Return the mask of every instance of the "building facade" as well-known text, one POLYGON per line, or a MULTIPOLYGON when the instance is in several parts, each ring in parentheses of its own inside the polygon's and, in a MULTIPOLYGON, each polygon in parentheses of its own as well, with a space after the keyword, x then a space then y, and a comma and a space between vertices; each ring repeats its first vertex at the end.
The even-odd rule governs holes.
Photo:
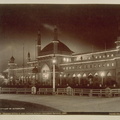
POLYGON ((27 58, 28 56, 27 66, 24 66, 20 68, 18 68, 16 63, 15 62, 15 58, 12 56, 8 64, 8 84, 13 85, 19 85, 23 84, 23 85, 27 84, 30 85, 34 84, 44 86, 52 86, 53 84, 53 80, 54 74, 52 73, 55 72, 55 82, 56 86, 66 86, 71 85, 69 86, 80 87, 78 86, 85 87, 91 87, 89 86, 96 87, 109 86, 113 86, 115 87, 120 85, 120 37, 118 37, 116 42, 116 47, 115 49, 96 52, 84 53, 77 54, 75 53, 71 50, 63 43, 59 40, 58 39, 57 27, 54 30, 54 37, 52 41, 46 46, 42 49, 41 48, 41 37, 40 32, 38 32, 38 36, 36 48, 37 48, 37 57, 35 61, 31 60, 29 52, 27 58), (53 65, 55 65, 55 70, 53 71, 53 65))

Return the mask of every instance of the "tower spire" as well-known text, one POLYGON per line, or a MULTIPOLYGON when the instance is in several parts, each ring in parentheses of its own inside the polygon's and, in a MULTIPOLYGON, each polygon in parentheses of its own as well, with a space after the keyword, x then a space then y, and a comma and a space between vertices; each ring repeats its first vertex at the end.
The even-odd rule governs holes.
POLYGON ((28 52, 28 62, 30 62, 30 52, 28 52))
POLYGON ((38 31, 38 37, 37 44, 40 45, 41 45, 41 39, 40 28, 38 31))
POLYGON ((56 26, 54 29, 54 41, 57 41, 58 39, 58 31, 56 26))
POLYGON ((39 56, 40 55, 41 47, 41 37, 40 30, 39 28, 38 33, 37 44, 36 48, 37 46, 37 55, 39 56))

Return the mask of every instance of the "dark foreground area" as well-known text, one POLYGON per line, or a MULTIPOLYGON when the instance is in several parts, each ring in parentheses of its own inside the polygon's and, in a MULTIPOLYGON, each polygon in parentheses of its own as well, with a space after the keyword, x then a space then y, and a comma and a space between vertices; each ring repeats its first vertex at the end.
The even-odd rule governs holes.
POLYGON ((58 114, 62 113, 61 111, 53 108, 38 104, 36 104, 28 102, 23 102, 11 100, 0 99, 0 113, 3 114, 8 114, 6 113, 11 114, 17 114, 15 113, 20 114, 58 114))

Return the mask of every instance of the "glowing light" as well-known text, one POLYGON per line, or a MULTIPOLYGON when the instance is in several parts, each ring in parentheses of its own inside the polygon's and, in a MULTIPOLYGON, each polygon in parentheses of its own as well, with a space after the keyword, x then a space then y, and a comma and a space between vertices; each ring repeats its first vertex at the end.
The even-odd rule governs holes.
POLYGON ((91 73, 88 75, 93 75, 91 73))
POLYGON ((56 59, 54 58, 52 61, 53 65, 54 64, 56 63, 56 59))
POLYGON ((63 76, 66 77, 66 74, 63 76))
POLYGON ((66 61, 66 58, 63 58, 63 61, 66 61))
POLYGON ((114 63, 112 63, 112 66, 114 66, 114 63))
POLYGON ((74 75, 73 73, 73 77, 76 77, 75 73, 74 75))
POLYGON ((66 61, 69 62, 69 58, 67 58, 66 61))
POLYGON ((84 72, 83 77, 86 77, 86 74, 84 72))
POLYGON ((76 76, 81 77, 81 74, 79 74, 76 76))
POLYGON ((101 77, 104 77, 105 75, 105 73, 103 71, 101 74, 101 77))
POLYGON ((61 77, 62 77, 61 73, 60 76, 61 77))
POLYGON ((110 72, 106 75, 108 76, 112 76, 110 72))
POLYGON ((99 74, 97 73, 96 72, 94 76, 97 76, 99 74))
POLYGON ((33 75, 33 78, 35 78, 35 75, 33 75))

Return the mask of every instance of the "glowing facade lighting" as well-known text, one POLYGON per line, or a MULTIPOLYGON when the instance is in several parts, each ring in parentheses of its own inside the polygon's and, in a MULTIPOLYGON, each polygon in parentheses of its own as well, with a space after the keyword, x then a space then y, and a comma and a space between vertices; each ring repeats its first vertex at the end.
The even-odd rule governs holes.
POLYGON ((86 74, 84 72, 83 77, 86 77, 86 74))
POLYGON ((101 77, 104 77, 105 75, 105 73, 103 71, 101 74, 101 77))
POLYGON ((34 74, 32 78, 35 78, 35 76, 34 74))
POLYGON ((102 85, 103 83, 103 78, 105 75, 105 73, 103 71, 101 74, 102 80, 102 85))
POLYGON ((77 77, 81 77, 81 74, 78 74, 77 77))
POLYGON ((56 59, 53 59, 52 62, 54 65, 56 63, 56 59))
POLYGON ((66 77, 66 74, 63 76, 66 77))
POLYGON ((61 73, 60 76, 61 77, 62 77, 61 73))
POLYGON ((73 73, 73 77, 76 77, 75 73, 74 75, 73 73))

